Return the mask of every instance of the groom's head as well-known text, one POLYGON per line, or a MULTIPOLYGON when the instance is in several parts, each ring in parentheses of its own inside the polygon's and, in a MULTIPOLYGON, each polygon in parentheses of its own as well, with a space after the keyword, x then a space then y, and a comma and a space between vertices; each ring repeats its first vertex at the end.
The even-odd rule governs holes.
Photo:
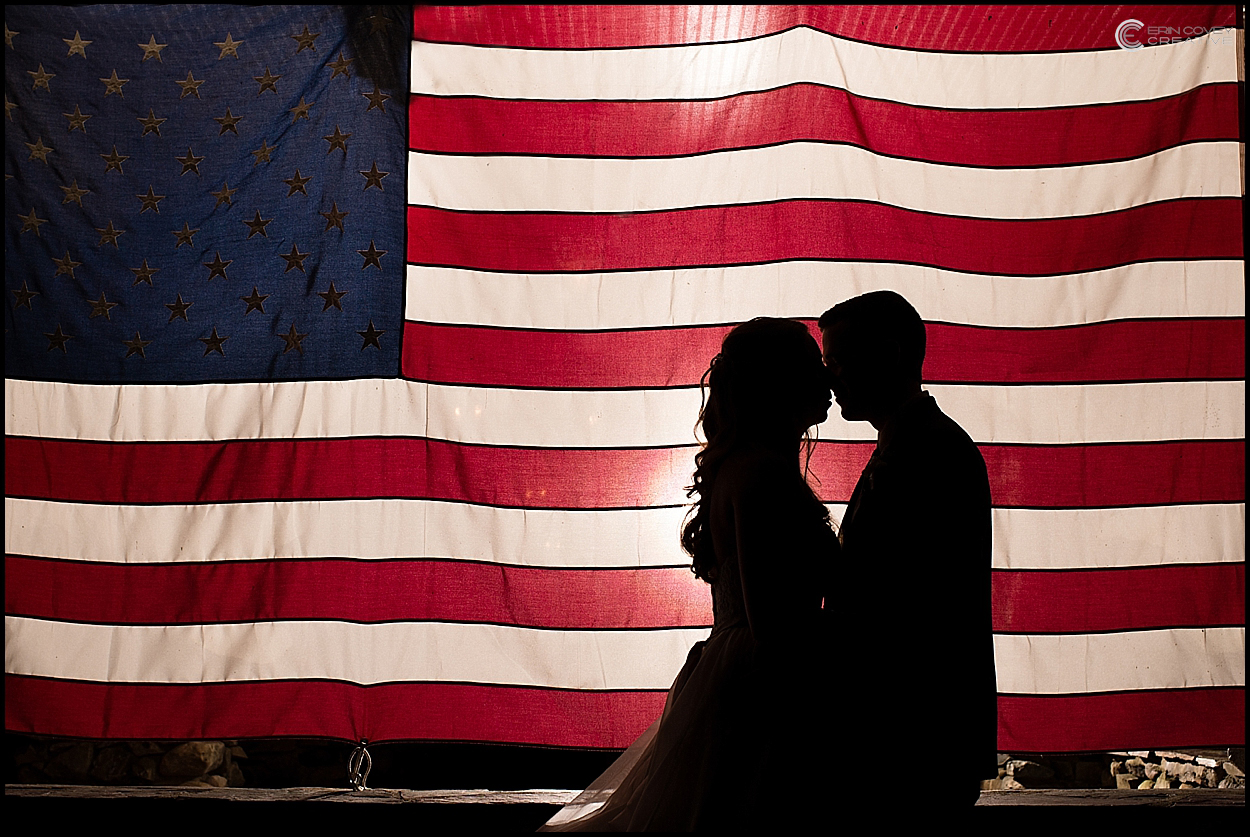
POLYGON ((900 294, 883 289, 846 300, 826 311, 819 319, 824 360, 829 370, 831 387, 844 419, 873 421, 876 416, 919 388, 926 344, 925 327, 917 311, 900 294))

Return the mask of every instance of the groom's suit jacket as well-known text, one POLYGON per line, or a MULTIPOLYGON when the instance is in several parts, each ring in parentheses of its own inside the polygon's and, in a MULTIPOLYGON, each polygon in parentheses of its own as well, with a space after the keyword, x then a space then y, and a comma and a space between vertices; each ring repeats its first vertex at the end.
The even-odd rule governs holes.
POLYGON ((991 498, 985 463, 977 447, 959 425, 944 414, 926 391, 909 402, 879 434, 877 447, 856 485, 841 527, 843 579, 839 622, 850 650, 852 690, 863 698, 862 726, 855 733, 865 746, 932 755, 950 768, 950 777, 966 783, 996 775, 996 694, 991 615, 991 498))

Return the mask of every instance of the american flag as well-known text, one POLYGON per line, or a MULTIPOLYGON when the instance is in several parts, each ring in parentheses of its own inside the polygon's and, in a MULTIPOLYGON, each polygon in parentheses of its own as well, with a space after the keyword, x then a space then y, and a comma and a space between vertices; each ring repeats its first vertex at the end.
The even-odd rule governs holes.
MULTIPOLYGON (((1033 752, 1244 744, 1244 306, 1238 38, 1233 7, 416 7, 411 18, 368 7, 24 8, 6 9, 6 729, 47 734, 124 738, 325 736, 355 740, 434 739, 623 748, 655 718, 690 645, 707 633, 711 599, 677 545, 693 460, 700 376, 731 325, 761 314, 807 319, 848 296, 884 287, 904 293, 928 322, 926 386, 982 447, 993 487, 995 632, 1002 751, 1033 752)), ((813 469, 836 521, 873 446, 872 428, 832 418, 823 427, 813 469)))

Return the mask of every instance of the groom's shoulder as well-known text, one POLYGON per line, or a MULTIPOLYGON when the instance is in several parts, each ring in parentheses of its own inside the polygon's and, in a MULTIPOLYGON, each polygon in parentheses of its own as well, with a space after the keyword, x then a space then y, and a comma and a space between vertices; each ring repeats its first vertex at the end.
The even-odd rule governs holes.
POLYGON ((930 464, 940 464, 944 469, 953 468, 958 470, 985 473, 985 464, 980 449, 963 427, 953 418, 944 412, 930 396, 917 421, 910 423, 907 441, 907 446, 920 460, 930 464))
POLYGON ((945 413, 940 408, 936 408, 933 424, 933 432, 948 448, 965 452, 971 452, 980 456, 977 446, 965 429, 954 419, 945 413))
POLYGON ((975 444, 969 435, 958 422, 943 411, 931 395, 926 392, 910 406, 905 420, 900 422, 897 437, 908 446, 943 452, 971 448, 975 449, 975 444))

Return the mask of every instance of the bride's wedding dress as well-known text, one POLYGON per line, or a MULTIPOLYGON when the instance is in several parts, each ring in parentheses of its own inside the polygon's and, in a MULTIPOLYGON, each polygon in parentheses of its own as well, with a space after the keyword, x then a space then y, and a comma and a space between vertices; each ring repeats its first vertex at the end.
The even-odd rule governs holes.
POLYGON ((707 640, 695 644, 671 688, 661 718, 597 780, 541 830, 556 831, 642 831, 731 830, 761 825, 798 824, 812 812, 813 796, 826 790, 827 737, 833 699, 817 690, 829 662, 817 656, 826 631, 822 603, 838 543, 814 497, 797 473, 789 472, 777 458, 757 451, 734 454, 724 465, 712 499, 710 524, 718 567, 712 586, 714 627, 707 640))

